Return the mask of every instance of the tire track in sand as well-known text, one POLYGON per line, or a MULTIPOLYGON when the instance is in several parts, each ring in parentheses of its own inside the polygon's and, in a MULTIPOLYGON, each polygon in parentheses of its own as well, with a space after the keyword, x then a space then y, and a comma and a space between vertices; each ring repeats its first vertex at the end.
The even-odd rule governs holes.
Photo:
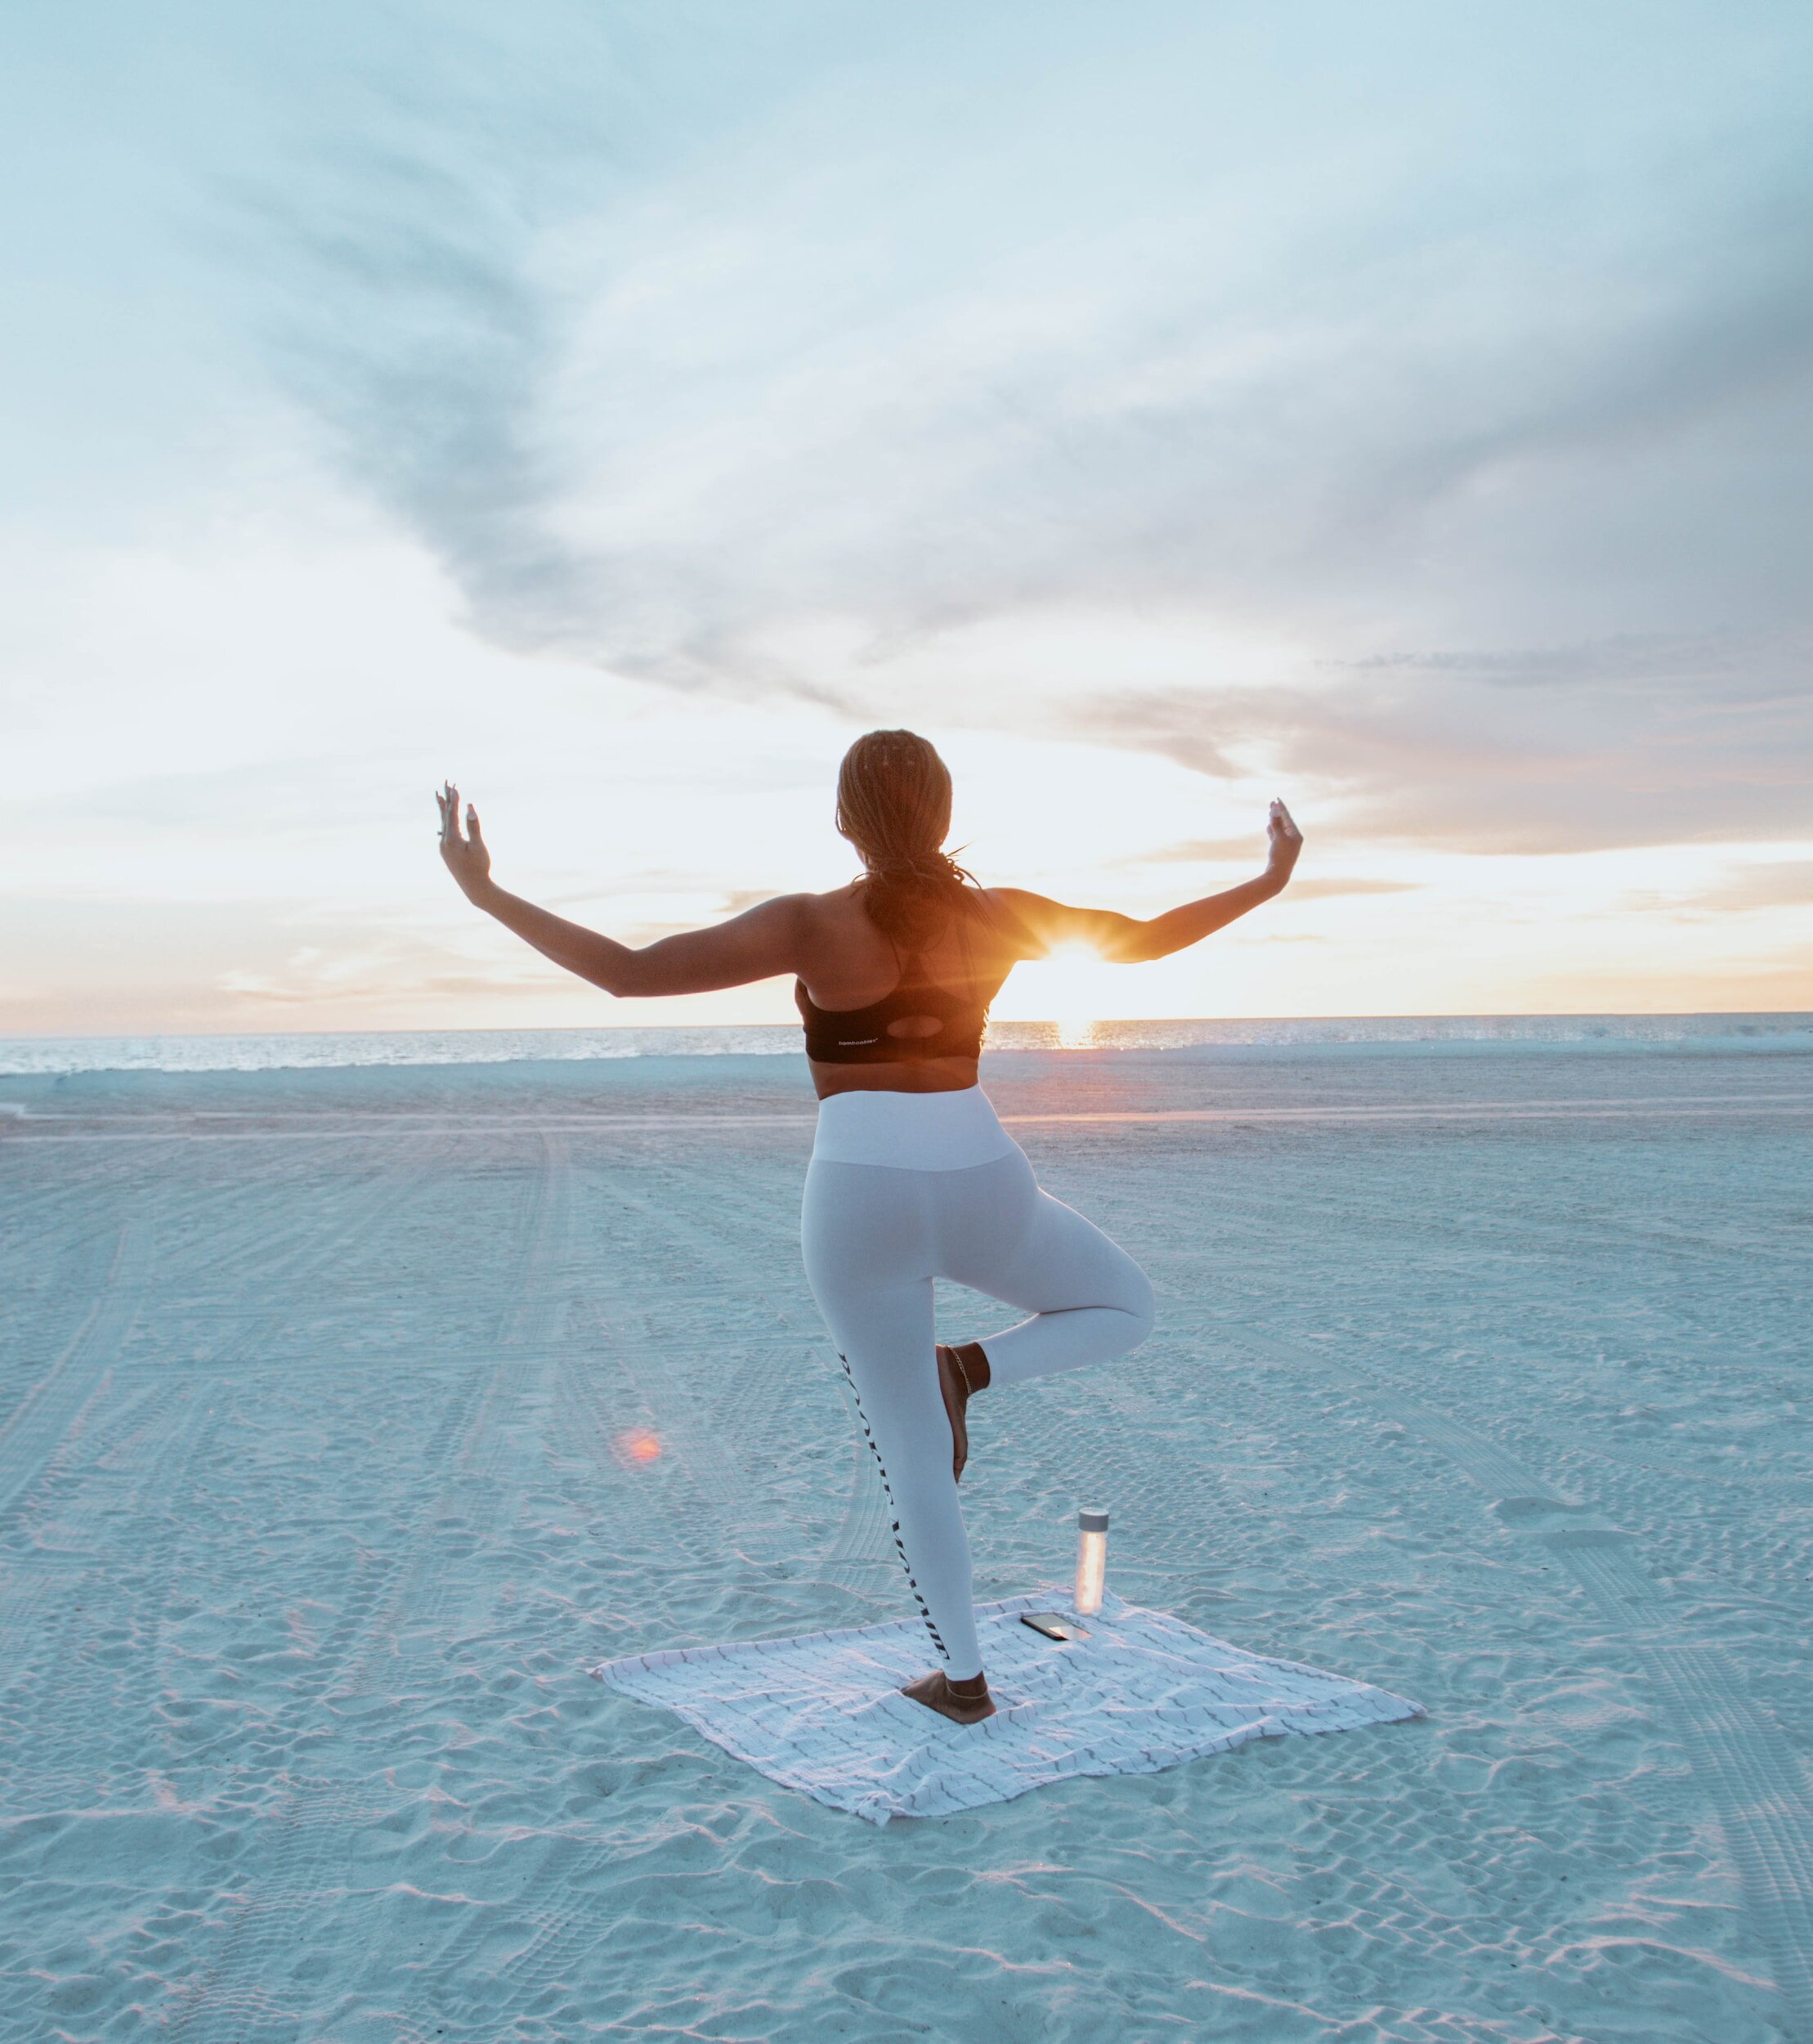
POLYGON ((436 1499, 417 1512, 408 1535, 390 1554, 367 1553, 310 1670, 286 1700, 286 1719, 260 1772, 284 1785, 273 1808, 260 1815, 261 1862, 241 1889, 222 1898, 232 1913, 217 1954, 173 1997, 172 2034, 209 2043, 230 2037, 238 2044, 293 2044, 299 2018, 270 1992, 269 1983, 286 1971, 285 1957, 306 1941, 306 1919, 311 1907, 338 1901, 344 1892, 353 1836, 389 1815, 395 1799, 383 1788, 381 1754, 359 1781, 310 1774, 294 1763, 298 1741, 321 1728, 321 1714, 367 1696, 382 1652, 396 1652, 401 1620, 417 1597, 430 1616, 445 1609, 452 1560, 443 1546, 451 1522, 482 1539, 514 1493, 496 1479, 509 1446, 501 1423, 519 1407, 530 1379, 547 1365, 546 1334, 553 1275, 562 1263, 571 1208, 569 1162, 563 1145, 544 1136, 518 1224, 517 1279, 501 1296, 516 1302, 495 1341, 503 1360, 495 1369, 475 1363, 454 1386, 422 1455, 425 1482, 436 1499), (463 1496, 466 1509, 447 1510, 448 1499, 463 1496))
MULTIPOLYGON (((769 1435, 787 1386, 776 1374, 776 1351, 809 1340, 792 1311, 751 1280, 763 1265, 747 1244, 726 1239, 698 1217, 696 1190, 687 1172, 665 1190, 660 1175, 646 1168, 598 1182, 614 1207, 633 1215, 641 1226, 638 1250, 656 1266, 633 1294, 617 1286, 629 1338, 614 1340, 615 1361, 652 1419, 665 1449, 696 1486, 705 1511, 723 1526, 729 1548, 756 1558, 784 1558, 795 1552, 797 1530, 779 1513, 765 1478, 774 1461, 769 1435), (668 1302, 685 1297, 687 1263, 705 1267, 713 1300, 732 1302, 733 1325, 699 1331, 665 1315, 668 1302), (750 1401, 765 1388, 768 1427, 753 1423, 750 1401), (727 1353, 736 1359, 726 1371, 718 1360, 727 1353), (741 1413, 742 1426, 726 1423, 741 1413)), ((607 1339, 616 1334, 600 1314, 593 1323, 607 1339)))
POLYGON ((495 1361, 471 1373, 450 1414, 463 1437, 454 1469, 435 1508, 419 1518, 404 1562, 332 1695, 351 1697, 370 1688, 381 1654, 397 1660, 404 1632, 440 1634, 455 1604, 470 1593, 468 1566, 495 1540, 504 1511, 521 1490, 502 1480, 526 1407, 542 1404, 567 1306, 566 1281, 571 1262, 575 1172, 565 1138, 543 1132, 525 1217, 520 1225, 519 1272, 495 1361))
POLYGON ((54 1363, 34 1383, 0 1429, 0 1526, 11 1518, 57 1455, 69 1429, 87 1406, 107 1368, 117 1356, 136 1320, 146 1264, 143 1230, 130 1221, 119 1228, 93 1304, 54 1363))
MULTIPOLYGON (((1749 1702, 1725 1654, 1685 1638, 1674 1605, 1637 1559, 1633 1537, 1609 1525, 1581 1523, 1598 1515, 1561 1497, 1494 1441, 1425 1406, 1363 1358, 1349 1354, 1377 1410, 1421 1437, 1491 1498, 1500 1523, 1540 1542, 1565 1567, 1644 1667, 1669 1731, 1687 1756, 1693 1780, 1718 1823, 1758 1937, 1769 1956, 1789 2037, 1813 2044, 1813 1786, 1797 1752, 1773 1721, 1749 1702)), ((1226 1326, 1219 1337, 1259 1356, 1301 1369, 1322 1370, 1329 1361, 1282 1341, 1226 1326)))

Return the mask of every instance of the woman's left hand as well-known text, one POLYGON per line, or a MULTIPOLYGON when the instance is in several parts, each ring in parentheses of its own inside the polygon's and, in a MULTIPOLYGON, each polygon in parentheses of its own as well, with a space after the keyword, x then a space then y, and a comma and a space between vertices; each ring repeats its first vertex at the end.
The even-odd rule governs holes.
POLYGON ((1288 881, 1302 848, 1303 836, 1283 801, 1275 800, 1270 804, 1268 827, 1268 873, 1277 880, 1281 886, 1288 881))
POLYGON ((466 814, 467 836, 460 834, 459 796, 457 787, 449 781, 436 796, 441 815, 440 849, 441 858, 463 893, 470 899, 489 882, 490 857, 483 840, 476 809, 468 804, 466 814))

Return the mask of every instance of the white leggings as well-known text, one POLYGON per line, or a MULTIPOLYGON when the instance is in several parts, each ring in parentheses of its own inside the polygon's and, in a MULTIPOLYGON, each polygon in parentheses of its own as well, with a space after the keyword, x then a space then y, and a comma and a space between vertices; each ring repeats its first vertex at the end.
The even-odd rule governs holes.
POLYGON ((974 1613, 970 1556, 953 1479, 951 1432, 939 1387, 934 1350, 933 1280, 943 1276, 1032 1312, 1032 1317, 981 1340, 995 1387, 1108 1359, 1137 1347, 1153 1325, 1152 1287, 1135 1262, 1090 1222, 1037 1187, 1031 1167, 978 1087, 953 1092, 853 1091, 822 1100, 804 1200, 801 1230, 806 1274, 848 1376, 889 1497, 893 1535, 930 1635, 951 1678, 973 1678, 982 1668, 974 1613))

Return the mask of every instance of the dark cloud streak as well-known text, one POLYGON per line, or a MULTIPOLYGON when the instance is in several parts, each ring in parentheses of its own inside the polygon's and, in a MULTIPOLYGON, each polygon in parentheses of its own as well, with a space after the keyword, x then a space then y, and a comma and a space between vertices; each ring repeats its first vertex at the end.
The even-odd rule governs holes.
POLYGON ((1115 697, 1078 706, 1077 728, 1196 766, 1209 731, 1226 755, 1322 791, 1341 840, 1433 845, 1466 852, 1555 853, 1666 843, 1804 838, 1813 831, 1813 693, 1805 686, 1813 647, 1699 637, 1683 643, 1654 639, 1529 652, 1398 654, 1368 661, 1323 690, 1182 690, 1115 697))

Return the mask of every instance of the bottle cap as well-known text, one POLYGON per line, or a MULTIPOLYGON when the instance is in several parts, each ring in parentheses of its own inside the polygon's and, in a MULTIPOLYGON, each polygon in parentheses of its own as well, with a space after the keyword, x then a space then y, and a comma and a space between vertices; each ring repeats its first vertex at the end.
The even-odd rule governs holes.
POLYGON ((1078 1522, 1081 1531, 1105 1533, 1108 1528, 1108 1513, 1105 1510, 1083 1509, 1079 1512, 1078 1522))

